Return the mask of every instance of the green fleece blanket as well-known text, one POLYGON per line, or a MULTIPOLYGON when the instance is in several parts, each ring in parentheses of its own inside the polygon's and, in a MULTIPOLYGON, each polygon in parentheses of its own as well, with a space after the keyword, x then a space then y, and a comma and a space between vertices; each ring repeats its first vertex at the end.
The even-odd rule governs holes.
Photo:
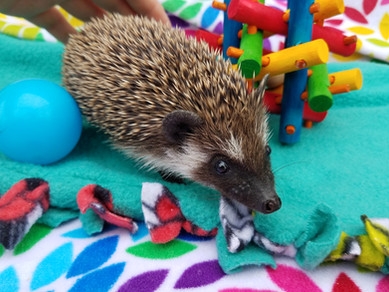
MULTIPOLYGON (((278 135, 279 116, 270 117, 270 127, 274 133, 271 142, 273 168, 276 172, 276 184, 283 204, 281 210, 269 215, 255 215, 255 228, 272 241, 284 245, 294 244, 297 248, 296 260, 305 268, 312 268, 319 264, 338 243, 341 230, 353 236, 365 233, 360 217, 363 213, 370 217, 388 217, 389 203, 387 194, 389 190, 389 81, 389 66, 375 63, 329 64, 329 72, 358 68, 362 70, 364 81, 363 90, 334 96, 334 105, 323 122, 301 132, 301 142, 295 145, 280 145, 277 139, 278 135)), ((48 166, 39 166, 14 162, 0 154, 0 194, 5 193, 15 182, 28 177, 41 177, 50 183, 51 204, 61 216, 61 220, 47 221, 53 226, 65 218, 71 218, 77 210, 76 194, 84 186, 91 183, 101 185, 120 197, 113 203, 121 206, 122 211, 138 220, 143 218, 140 199, 142 182, 158 182, 165 185, 179 199, 183 214, 194 223, 207 230, 219 225, 218 200, 208 198, 215 193, 196 184, 180 185, 166 183, 156 174, 139 170, 134 163, 108 147, 103 136, 91 128, 85 127, 80 143, 68 157, 58 163, 48 166), (67 209, 62 214, 58 208, 67 209)), ((61 56, 64 47, 58 44, 23 41, 0 35, 0 89, 12 82, 28 78, 43 78, 60 84, 61 56)), ((256 246, 250 245, 240 253, 232 254, 227 251, 225 241, 222 236, 218 236, 219 261, 225 271, 233 271, 247 264, 274 264, 272 257, 256 246)), ((96 231, 96 227, 86 225, 96 219, 90 215, 84 222, 87 229, 96 231)))

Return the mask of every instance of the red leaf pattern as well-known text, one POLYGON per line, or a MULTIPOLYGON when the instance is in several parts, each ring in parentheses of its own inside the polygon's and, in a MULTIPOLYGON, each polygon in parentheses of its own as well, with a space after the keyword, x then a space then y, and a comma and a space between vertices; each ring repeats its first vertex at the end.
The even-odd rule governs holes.
POLYGON ((343 22, 343 20, 341 19, 329 19, 325 21, 326 24, 337 25, 341 25, 343 22))
POLYGON ((366 15, 370 14, 374 9, 378 2, 378 0, 364 0, 363 3, 363 9, 366 15))
POLYGON ((368 22, 366 18, 357 10, 354 8, 349 7, 345 7, 345 15, 351 19, 355 21, 360 23, 364 23, 367 24, 368 22))
POLYGON ((386 277, 382 278, 376 287, 376 292, 385 292, 389 291, 389 276, 384 276, 386 277))
POLYGON ((266 268, 267 272, 271 279, 278 287, 282 289, 286 292, 297 292, 295 291, 304 292, 323 292, 313 281, 308 275, 301 270, 295 268, 287 265, 279 264, 277 268, 273 269, 269 267, 266 268))
POLYGON ((360 288, 352 281, 350 277, 346 274, 342 272, 343 273, 340 273, 335 282, 332 289, 332 292, 345 292, 343 291, 352 292, 361 292, 360 288))

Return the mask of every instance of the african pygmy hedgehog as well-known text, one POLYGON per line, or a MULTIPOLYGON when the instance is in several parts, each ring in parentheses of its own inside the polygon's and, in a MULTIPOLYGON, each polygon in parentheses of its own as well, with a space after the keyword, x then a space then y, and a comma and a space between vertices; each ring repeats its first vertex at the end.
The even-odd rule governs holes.
POLYGON ((274 178, 270 165, 266 111, 262 103, 265 81, 253 93, 248 93, 245 81, 239 72, 232 69, 231 63, 209 49, 207 45, 186 37, 184 32, 142 17, 125 16, 115 14, 90 21, 80 33, 71 36, 64 53, 63 82, 70 94, 75 98, 88 121, 99 128, 109 136, 114 145, 128 155, 142 161, 144 165, 183 178, 187 178, 218 190, 223 196, 234 199, 250 208, 263 213, 270 213, 280 209, 281 202, 275 191, 274 178))

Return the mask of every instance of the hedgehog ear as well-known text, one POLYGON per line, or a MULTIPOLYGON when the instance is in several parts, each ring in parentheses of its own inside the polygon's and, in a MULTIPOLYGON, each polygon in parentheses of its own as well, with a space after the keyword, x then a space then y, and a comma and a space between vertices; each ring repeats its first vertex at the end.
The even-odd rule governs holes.
POLYGON ((266 74, 262 79, 259 85, 255 90, 255 95, 260 99, 258 100, 262 100, 266 89, 266 84, 268 80, 269 76, 269 74, 266 74))
POLYGON ((165 116, 163 120, 162 127, 162 131, 165 137, 169 142, 179 144, 183 142, 188 134, 194 133, 195 129, 202 124, 202 119, 196 114, 192 112, 183 110, 177 110, 172 112, 165 116))

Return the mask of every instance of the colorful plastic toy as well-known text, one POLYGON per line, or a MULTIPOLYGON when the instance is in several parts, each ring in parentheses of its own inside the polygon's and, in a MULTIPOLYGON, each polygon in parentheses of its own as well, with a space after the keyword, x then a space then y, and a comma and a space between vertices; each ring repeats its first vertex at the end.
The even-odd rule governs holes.
POLYGON ((279 88, 266 92, 265 102, 271 112, 281 114, 280 124, 279 139, 282 143, 294 143, 299 141, 301 129, 304 121, 306 127, 311 127, 313 122, 320 122, 325 118, 326 112, 333 104, 333 94, 360 89, 362 85, 362 73, 357 69, 340 72, 335 75, 328 75, 326 64, 328 60, 330 51, 345 56, 349 56, 355 52, 357 40, 355 36, 346 36, 339 30, 324 26, 325 19, 343 13, 345 8, 342 0, 288 0, 288 11, 283 12, 274 8, 266 6, 262 0, 232 0, 222 3, 214 1, 213 7, 224 11, 224 32, 223 36, 208 34, 204 37, 200 31, 195 37, 211 42, 213 48, 218 49, 222 47, 225 58, 229 58, 235 66, 240 68, 243 76, 248 80, 249 88, 254 86, 254 81, 259 81, 267 74, 274 75, 285 74, 284 84, 279 88), (273 34, 280 34, 286 36, 285 49, 275 52, 267 52, 262 49, 263 39, 273 34), (240 39, 238 45, 236 39, 240 39))
POLYGON ((82 123, 81 113, 75 101, 67 91, 58 85, 49 81, 37 79, 29 79, 10 84, 0 91, 0 152, 13 160, 43 165, 53 163, 63 158, 70 153, 77 143, 81 135, 82 123))

